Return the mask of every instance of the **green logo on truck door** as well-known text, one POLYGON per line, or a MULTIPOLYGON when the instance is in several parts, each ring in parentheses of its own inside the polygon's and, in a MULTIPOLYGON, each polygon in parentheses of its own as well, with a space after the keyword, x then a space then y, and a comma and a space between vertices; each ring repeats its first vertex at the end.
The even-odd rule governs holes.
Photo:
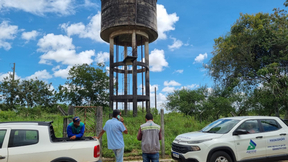
POLYGON ((257 146, 255 142, 252 140, 250 140, 250 144, 247 149, 248 150, 255 150, 256 146, 257 146))

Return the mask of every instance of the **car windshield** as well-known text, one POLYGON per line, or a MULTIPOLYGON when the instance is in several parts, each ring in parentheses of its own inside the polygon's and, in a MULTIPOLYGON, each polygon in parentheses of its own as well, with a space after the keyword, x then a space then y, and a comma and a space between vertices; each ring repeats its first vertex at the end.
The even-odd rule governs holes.
POLYGON ((240 120, 226 119, 219 119, 211 123, 207 126, 203 128, 200 132, 208 133, 212 133, 223 134, 228 133, 239 121, 240 120))

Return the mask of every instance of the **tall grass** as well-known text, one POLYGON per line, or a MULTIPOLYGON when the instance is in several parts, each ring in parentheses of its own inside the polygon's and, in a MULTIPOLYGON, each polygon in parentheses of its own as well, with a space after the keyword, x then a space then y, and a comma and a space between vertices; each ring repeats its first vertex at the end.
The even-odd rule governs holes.
MULTIPOLYGON (((206 121, 201 123, 196 120, 190 116, 186 116, 180 113, 170 113, 164 115, 164 128, 165 150, 165 154, 170 155, 171 145, 176 136, 183 133, 195 131, 202 129, 205 126, 210 123, 206 121)), ((138 117, 132 117, 132 113, 130 110, 127 115, 123 115, 124 122, 128 130, 128 134, 124 134, 125 152, 124 156, 137 156, 142 154, 141 147, 141 141, 137 141, 137 134, 141 124, 145 123, 145 117, 146 113, 138 112, 138 117)), ((63 123, 63 116, 56 114, 51 114, 43 113, 39 116, 35 115, 31 116, 23 116, 14 112, 9 112, 0 111, 0 122, 15 121, 53 121, 53 125, 55 132, 56 137, 62 137, 63 123)), ((108 149, 107 142, 107 138, 106 133, 102 136, 102 140, 103 156, 106 157, 114 157, 113 151, 108 149)), ((154 122, 159 125, 161 124, 160 120, 160 116, 157 110, 152 112, 154 118, 154 122)), ((109 118, 109 114, 104 114, 103 119, 103 128, 109 118)), ((93 134, 86 134, 86 136, 93 136, 93 134)))

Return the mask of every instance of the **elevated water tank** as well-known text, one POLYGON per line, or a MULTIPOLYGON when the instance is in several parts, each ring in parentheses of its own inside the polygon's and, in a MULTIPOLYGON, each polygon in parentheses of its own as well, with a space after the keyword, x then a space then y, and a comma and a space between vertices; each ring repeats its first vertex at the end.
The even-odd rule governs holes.
MULTIPOLYGON (((105 41, 109 43, 109 38, 112 33, 116 31, 125 30, 139 30, 147 34, 149 38, 149 43, 153 42, 158 38, 157 27, 157 11, 156 6, 157 0, 102 0, 101 13, 102 18, 101 23, 101 38, 105 41)), ((125 34, 127 35, 122 35, 118 37, 118 45, 131 45, 131 35, 125 34)), ((140 42, 140 37, 137 41, 138 46, 140 42)))

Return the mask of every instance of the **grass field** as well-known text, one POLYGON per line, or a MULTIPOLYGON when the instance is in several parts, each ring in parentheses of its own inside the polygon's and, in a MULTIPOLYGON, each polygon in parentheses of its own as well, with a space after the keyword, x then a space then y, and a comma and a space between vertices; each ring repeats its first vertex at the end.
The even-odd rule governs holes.
MULTIPOLYGON (((190 116, 185 116, 179 113, 170 113, 164 115, 164 120, 165 124, 164 129, 165 135, 164 133, 165 145, 165 154, 170 155, 171 146, 172 142, 176 136, 182 133, 190 132, 199 130, 211 122, 204 122, 200 123, 190 116)), ((128 130, 128 134, 124 134, 125 152, 124 156, 137 156, 142 154, 141 149, 141 141, 137 141, 137 135, 139 128, 141 124, 145 123, 145 113, 139 112, 137 117, 133 118, 132 116, 132 112, 128 112, 131 113, 124 117, 124 122, 128 130)), ((56 114, 41 114, 41 116, 34 116, 36 115, 30 116, 24 116, 17 114, 13 112, 8 112, 0 111, 0 122, 13 121, 53 121, 53 126, 55 130, 56 137, 62 137, 63 123, 63 116, 56 114)), ((103 157, 114 157, 112 150, 107 150, 107 138, 105 133, 102 138, 103 144, 102 149, 103 147, 103 157)), ((154 122, 160 125, 160 116, 156 110, 152 113, 154 117, 154 122)), ((108 114, 104 114, 103 119, 103 126, 108 119, 109 121, 108 114)), ((94 136, 92 135, 86 134, 86 136, 94 136)))

